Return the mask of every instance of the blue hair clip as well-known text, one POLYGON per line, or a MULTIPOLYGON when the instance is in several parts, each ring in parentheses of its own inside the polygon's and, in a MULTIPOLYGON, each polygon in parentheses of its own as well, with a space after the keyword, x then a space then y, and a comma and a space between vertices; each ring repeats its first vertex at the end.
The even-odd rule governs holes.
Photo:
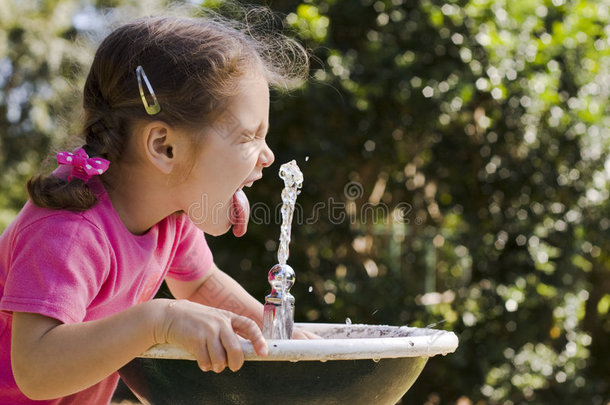
POLYGON ((153 89, 146 75, 142 66, 137 66, 136 70, 136 74, 138 83, 139 91, 142 101, 146 111, 150 115, 154 115, 158 114, 161 110, 161 108, 153 89), (144 82, 148 90, 151 95, 153 100, 153 105, 149 104, 146 98, 142 84, 142 79, 144 82))

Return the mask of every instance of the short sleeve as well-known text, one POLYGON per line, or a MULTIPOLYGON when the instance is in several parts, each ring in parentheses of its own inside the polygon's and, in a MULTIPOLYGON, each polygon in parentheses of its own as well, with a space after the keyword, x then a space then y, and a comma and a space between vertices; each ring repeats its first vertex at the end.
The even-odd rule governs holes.
POLYGON ((27 226, 18 233, 12 242, 11 257, 3 295, 0 304, 0 310, 15 312, 26 312, 37 313, 57 319, 64 323, 73 323, 82 321, 86 315, 87 308, 99 291, 110 270, 111 262, 111 253, 107 240, 100 230, 77 213, 68 213, 44 218, 27 226))
POLYGON ((211 268, 213 261, 213 255, 205 239, 203 231, 199 229, 189 220, 187 216, 182 214, 178 218, 179 240, 176 252, 170 266, 167 277, 180 281, 191 281, 196 280, 205 276, 211 268))

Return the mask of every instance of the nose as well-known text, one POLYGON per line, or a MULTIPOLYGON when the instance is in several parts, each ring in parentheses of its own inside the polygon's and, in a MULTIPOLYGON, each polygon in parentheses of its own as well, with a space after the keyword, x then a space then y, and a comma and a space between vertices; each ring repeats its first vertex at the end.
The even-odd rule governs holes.
POLYGON ((266 142, 265 142, 262 150, 260 154, 259 155, 259 160, 258 162, 259 166, 263 167, 264 168, 269 166, 274 162, 275 158, 273 151, 270 149, 266 142))

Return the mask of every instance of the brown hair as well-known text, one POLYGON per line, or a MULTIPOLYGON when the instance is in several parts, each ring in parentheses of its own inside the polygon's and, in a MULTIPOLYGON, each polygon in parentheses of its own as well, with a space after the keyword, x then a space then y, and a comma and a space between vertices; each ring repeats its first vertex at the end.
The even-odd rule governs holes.
MULTIPOLYGON (((116 29, 102 41, 96 53, 85 84, 83 93, 85 150, 89 156, 97 156, 107 159, 112 163, 120 161, 132 126, 138 120, 161 120, 174 127, 192 127, 199 126, 212 118, 228 98, 237 93, 240 78, 258 64, 272 87, 286 89, 304 80, 308 71, 308 55, 299 44, 278 32, 269 31, 260 36, 260 17, 257 23, 241 23, 216 16, 204 18, 154 17, 137 20, 116 29), (137 66, 142 66, 153 88, 162 111, 151 117, 146 112, 140 97, 136 72, 137 66)), ((81 211, 91 208, 97 200, 84 181, 77 179, 65 180, 52 175, 35 176, 27 182, 28 193, 35 204, 45 208, 81 211)), ((264 15, 271 16, 267 9, 256 8, 249 11, 264 15)))

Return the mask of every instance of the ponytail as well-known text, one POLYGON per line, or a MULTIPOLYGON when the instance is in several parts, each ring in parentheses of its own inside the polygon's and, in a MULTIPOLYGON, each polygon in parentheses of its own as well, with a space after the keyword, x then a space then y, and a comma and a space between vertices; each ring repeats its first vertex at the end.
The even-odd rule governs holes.
POLYGON ((36 205, 40 207, 52 209, 64 209, 72 211, 84 211, 89 209, 95 205, 97 201, 96 197, 83 180, 74 178, 70 181, 52 175, 42 175, 36 176, 30 179, 27 183, 27 190, 31 200, 36 205))
MULTIPOLYGON (((73 211, 84 211, 93 207, 97 203, 97 199, 84 180, 74 177, 70 180, 54 174, 48 175, 39 175, 31 178, 27 183, 27 191, 33 203, 40 207, 52 209, 63 209, 73 211)), ((120 131, 114 129, 122 127, 117 123, 113 124, 109 123, 111 118, 117 118, 118 114, 113 114, 108 110, 102 110, 101 114, 94 116, 89 112, 85 132, 85 138, 88 143, 82 147, 89 157, 100 157, 112 161, 118 160, 119 152, 122 148, 125 137, 120 135, 120 131)))
MULTIPOLYGON (((127 119, 121 111, 115 110, 108 104, 90 73, 85 86, 84 99, 85 115, 84 136, 86 143, 83 148, 89 157, 100 157, 113 162, 118 161, 124 142, 127 137, 127 119)), ((27 191, 33 203, 40 207, 59 210, 63 209, 73 211, 84 211, 93 207, 97 202, 97 198, 85 181, 75 178, 68 180, 62 176, 51 174, 32 177, 27 183, 27 191)))
MULTIPOLYGON (((39 175, 31 178, 27 183, 27 190, 30 198, 34 204, 40 207, 52 209, 63 209, 73 211, 84 211, 93 207, 97 202, 97 198, 84 181, 74 177, 70 180, 54 174, 48 175, 39 175)), ((82 147, 89 157, 100 157, 115 162, 119 157, 119 152, 122 148, 125 137, 115 131, 116 124, 109 123, 112 118, 116 119, 119 114, 113 114, 109 107, 105 107, 103 102, 102 108, 96 110, 97 114, 86 110, 85 139, 88 143, 82 147)))

